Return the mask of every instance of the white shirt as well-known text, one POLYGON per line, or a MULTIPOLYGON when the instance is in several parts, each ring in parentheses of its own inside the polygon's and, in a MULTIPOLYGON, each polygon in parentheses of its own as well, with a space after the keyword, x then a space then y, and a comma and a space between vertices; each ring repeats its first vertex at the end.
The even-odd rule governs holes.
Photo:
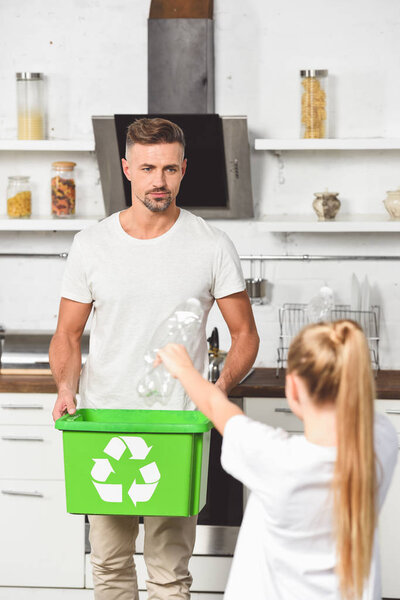
MULTIPOLYGON (((281 429, 273 428, 240 415, 231 418, 226 425, 223 441, 221 462, 225 470, 246 485, 251 491, 240 531, 225 595, 225 600, 340 600, 338 580, 335 574, 336 556, 333 534, 333 505, 331 488, 337 448, 321 446, 308 442, 304 435, 290 435, 281 429)), ((398 441, 395 429, 386 417, 377 414, 375 418, 375 447, 378 463, 379 507, 381 507, 392 477, 398 454, 398 441)), ((381 599, 377 535, 375 541, 369 581, 366 586, 363 600, 376 600, 381 599)))
MULTIPOLYGON (((145 352, 150 339, 160 323, 166 319, 178 305, 192 297, 199 299, 205 313, 197 346, 193 357, 196 368, 203 374, 207 374, 208 358, 205 326, 208 315, 215 298, 220 298, 245 290, 245 285, 238 255, 231 241, 226 234, 188 211, 181 209, 177 220, 167 232, 155 238, 143 240, 135 238, 126 233, 120 223, 118 212, 95 225, 78 233, 75 237, 68 258, 63 280, 61 296, 82 303, 93 303, 94 311, 91 328, 89 354, 83 369, 80 382, 80 406, 90 408, 110 408, 131 409, 148 408, 136 391, 138 381, 143 373, 145 352)), ((195 408, 179 383, 175 386, 167 407, 155 404, 150 408, 187 409, 195 408)))

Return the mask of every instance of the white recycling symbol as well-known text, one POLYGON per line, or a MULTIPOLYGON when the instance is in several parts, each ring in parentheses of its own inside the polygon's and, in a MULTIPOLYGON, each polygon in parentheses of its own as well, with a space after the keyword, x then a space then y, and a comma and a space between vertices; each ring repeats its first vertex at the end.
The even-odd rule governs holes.
MULTIPOLYGON (((94 458, 94 465, 91 471, 92 480, 101 499, 106 502, 122 502, 122 484, 111 484, 106 482, 110 474, 115 472, 110 463, 108 458, 94 458)), ((104 449, 104 453, 118 461, 120 460, 127 447, 131 454, 130 460, 145 460, 152 447, 148 447, 145 441, 140 437, 128 437, 122 436, 112 438, 104 449)), ((152 462, 139 469, 145 483, 139 484, 134 480, 128 492, 128 494, 135 506, 139 502, 146 502, 150 500, 157 486, 161 476, 156 463, 152 462)))

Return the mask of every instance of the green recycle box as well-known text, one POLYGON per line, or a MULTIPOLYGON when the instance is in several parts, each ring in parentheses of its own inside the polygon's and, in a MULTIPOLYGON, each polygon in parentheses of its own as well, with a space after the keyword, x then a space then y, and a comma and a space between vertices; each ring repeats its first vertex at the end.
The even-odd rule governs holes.
POLYGON ((153 516, 191 516, 199 513, 206 501, 211 422, 199 411, 122 410, 102 409, 78 409, 74 415, 65 415, 56 421, 55 427, 63 432, 63 441, 67 510, 71 514, 111 514, 153 516))

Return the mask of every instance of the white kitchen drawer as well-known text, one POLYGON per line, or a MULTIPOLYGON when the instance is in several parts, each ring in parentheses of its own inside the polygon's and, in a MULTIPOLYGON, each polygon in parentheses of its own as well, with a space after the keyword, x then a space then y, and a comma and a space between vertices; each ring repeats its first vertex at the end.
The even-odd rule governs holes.
POLYGON ((279 427, 291 433, 298 433, 304 431, 304 427, 302 421, 295 416, 290 409, 287 400, 283 398, 261 398, 255 397, 247 398, 243 398, 243 409, 246 415, 253 419, 274 427, 279 427))
POLYGON ((379 412, 386 415, 394 425, 399 435, 400 433, 400 400, 377 400, 375 403, 375 409, 379 412))
POLYGON ((0 393, 0 424, 28 425, 32 424, 49 425, 53 423, 52 412, 57 396, 56 394, 12 393, 0 393))
POLYGON ((50 425, 45 426, 41 425, 30 426, 26 425, 0 425, 0 479, 19 479, 64 480, 64 474, 62 444, 62 433, 50 425))
POLYGON ((70 515, 66 513, 64 482, 0 480, 0 528, 1 534, 0 555, 1 575, 0 582, 2 586, 51 587, 84 588, 84 517, 79 515, 70 515))
MULTIPOLYGON (((192 556, 189 565, 189 569, 193 577, 193 582, 191 590, 194 592, 207 592, 222 593, 225 589, 232 561, 232 557, 209 556, 192 556)), ((146 589, 147 570, 142 553, 134 556, 136 566, 138 581, 138 586, 141 591, 146 589)), ((89 553, 86 557, 86 577, 85 588, 93 588, 92 569, 89 553)))

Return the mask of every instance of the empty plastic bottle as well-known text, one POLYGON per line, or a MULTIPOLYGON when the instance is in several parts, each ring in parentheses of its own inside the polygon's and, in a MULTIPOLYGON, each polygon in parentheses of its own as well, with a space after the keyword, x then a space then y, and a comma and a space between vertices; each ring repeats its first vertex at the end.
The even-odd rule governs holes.
POLYGON ((153 364, 159 349, 170 343, 183 344, 191 356, 198 342, 198 338, 204 313, 200 303, 197 299, 191 298, 179 305, 168 318, 161 323, 154 334, 144 355, 144 372, 137 385, 137 393, 144 398, 147 405, 151 406, 155 400, 166 405, 177 383, 162 363, 154 368, 153 364))

